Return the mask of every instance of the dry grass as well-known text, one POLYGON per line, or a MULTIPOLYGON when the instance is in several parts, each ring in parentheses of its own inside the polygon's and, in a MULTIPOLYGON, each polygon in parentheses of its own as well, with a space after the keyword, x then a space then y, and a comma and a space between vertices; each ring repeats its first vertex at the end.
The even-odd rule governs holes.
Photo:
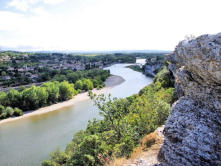
POLYGON ((136 148, 135 148, 132 153, 130 157, 131 160, 132 158, 132 160, 136 158, 138 157, 136 156, 139 156, 143 151, 141 146, 140 146, 136 148))
POLYGON ((156 154, 154 153, 159 153, 158 152, 163 141, 163 138, 159 135, 157 129, 156 131, 145 136, 141 141, 140 146, 139 146, 133 150, 133 151, 130 158, 129 159, 123 158, 116 158, 107 165, 105 166, 121 166, 126 165, 132 161, 133 161, 140 157, 141 156, 143 156, 146 151, 148 155, 153 153, 155 156, 156 154), (154 152, 151 152, 152 151, 154 152))
POLYGON ((157 131, 154 132, 147 135, 142 139, 141 144, 143 150, 149 150, 147 149, 151 148, 152 145, 157 144, 161 144, 163 140, 162 137, 159 136, 157 131))
POLYGON ((125 158, 120 158, 116 159, 117 158, 114 159, 110 162, 107 164, 105 165, 108 166, 121 166, 128 160, 125 158))

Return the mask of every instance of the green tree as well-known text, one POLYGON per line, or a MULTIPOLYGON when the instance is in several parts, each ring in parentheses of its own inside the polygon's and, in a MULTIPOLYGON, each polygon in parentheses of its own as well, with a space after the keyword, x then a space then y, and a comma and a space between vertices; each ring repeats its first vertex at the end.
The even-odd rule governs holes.
POLYGON ((66 76, 65 75, 57 74, 59 75, 54 75, 56 76, 52 79, 55 81, 61 82, 67 80, 66 76))
POLYGON ((19 92, 16 90, 11 88, 7 94, 8 99, 10 102, 10 104, 9 105, 13 107, 15 107, 19 105, 20 105, 21 101, 21 96, 20 92, 19 92))
POLYGON ((61 151, 60 148, 56 148, 58 149, 54 152, 50 154, 51 159, 57 163, 61 165, 66 163, 68 158, 68 157, 65 152, 61 151))
POLYGON ((47 160, 43 161, 41 165, 44 166, 58 166, 58 164, 54 161, 50 160, 47 160))
POLYGON ((3 113, 5 109, 4 106, 0 105, 0 119, 3 119, 4 117, 3 113))
POLYGON ((75 88, 78 89, 82 90, 83 88, 83 84, 82 80, 78 80, 75 84, 75 88))
POLYGON ((75 92, 74 88, 74 84, 70 84, 66 81, 64 81, 60 83, 59 86, 59 92, 60 100, 63 101, 70 99, 74 96, 75 92))
POLYGON ((94 88, 93 83, 90 79, 84 79, 83 82, 83 89, 87 91, 90 90, 92 90, 94 88))
POLYGON ((17 108, 15 108, 14 111, 14 115, 17 116, 22 116, 23 115, 23 111, 21 109, 17 108))
POLYGON ((47 102, 48 104, 55 103, 58 101, 59 97, 59 83, 57 82, 47 82, 49 83, 44 83, 42 87, 45 87, 48 93, 48 100, 47 102))
POLYGON ((79 74, 76 72, 71 72, 73 73, 69 73, 67 76, 67 80, 70 82, 74 83, 81 78, 80 74, 79 74))
POLYGON ((10 103, 10 101, 7 96, 7 93, 3 92, 0 91, 0 104, 4 106, 8 106, 10 103))
POLYGON ((91 98, 95 100, 93 100, 95 104, 96 105, 97 105, 100 111, 100 115, 104 117, 104 121, 106 121, 111 127, 111 129, 115 130, 117 135, 117 139, 119 140, 121 138, 122 132, 120 123, 124 116, 129 113, 129 103, 127 99, 121 99, 113 98, 112 100, 110 95, 107 97, 103 95, 100 95, 97 97, 92 96, 91 98))
POLYGON ((45 87, 40 87, 36 89, 36 93, 38 97, 38 103, 39 101, 38 105, 39 107, 43 106, 47 104, 48 96, 49 96, 47 91, 45 87))
POLYGON ((102 162, 107 155, 106 147, 105 142, 102 141, 99 136, 95 135, 89 135, 91 136, 86 136, 79 145, 78 150, 74 152, 67 164, 67 165, 72 166, 78 165, 79 166, 86 166, 86 165, 90 166, 94 166, 103 165, 104 163, 102 162))
POLYGON ((6 110, 7 116, 8 117, 15 115, 14 114, 14 109, 11 107, 6 107, 5 112, 6 110))
POLYGON ((25 89, 22 93, 23 94, 22 96, 24 104, 23 102, 23 108, 26 110, 32 110, 38 108, 39 101, 38 96, 36 92, 37 92, 37 88, 36 86, 32 86, 29 88, 25 89))
POLYGON ((9 117, 7 112, 5 108, 0 116, 0 119, 5 119, 5 118, 9 117))
POLYGON ((1 74, 1 76, 6 76, 6 72, 4 71, 2 71, 1 74))

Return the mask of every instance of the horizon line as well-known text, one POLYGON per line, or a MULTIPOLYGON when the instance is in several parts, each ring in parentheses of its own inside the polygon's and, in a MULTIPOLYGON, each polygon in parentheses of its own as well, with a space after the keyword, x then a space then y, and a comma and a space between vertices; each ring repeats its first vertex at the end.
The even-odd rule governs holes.
POLYGON ((15 52, 32 53, 105 53, 112 52, 110 53, 131 52, 136 52, 141 53, 139 52, 154 53, 161 53, 166 52, 164 53, 171 52, 173 51, 171 50, 164 50, 152 49, 154 50, 148 49, 127 49, 129 50, 125 49, 115 50, 116 49, 110 50, 67 50, 69 49, 65 50, 27 50, 11 49, 5 49, 0 48, 0 52, 9 51, 15 52))

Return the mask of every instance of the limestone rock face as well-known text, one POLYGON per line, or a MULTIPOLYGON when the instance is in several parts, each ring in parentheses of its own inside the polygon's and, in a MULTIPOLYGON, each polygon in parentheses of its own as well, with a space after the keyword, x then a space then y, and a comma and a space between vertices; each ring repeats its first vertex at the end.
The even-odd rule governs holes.
POLYGON ((152 77, 155 77, 158 71, 162 68, 164 64, 162 63, 156 63, 152 64, 146 64, 145 67, 145 75, 152 77))
POLYGON ((221 33, 214 35, 204 35, 192 40, 180 42, 173 53, 167 57, 167 61, 169 62, 168 69, 172 72, 175 77, 175 86, 179 99, 179 100, 174 103, 172 107, 171 114, 166 123, 164 131, 165 140, 161 150, 165 161, 162 165, 177 166, 221 166, 221 33))

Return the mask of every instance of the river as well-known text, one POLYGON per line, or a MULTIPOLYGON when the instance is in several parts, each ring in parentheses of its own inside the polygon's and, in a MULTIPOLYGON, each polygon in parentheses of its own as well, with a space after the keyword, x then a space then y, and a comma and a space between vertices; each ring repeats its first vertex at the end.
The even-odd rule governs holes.
MULTIPOLYGON (((99 118, 98 110, 93 105, 91 100, 87 99, 80 102, 70 107, 64 108, 57 111, 49 112, 45 114, 28 117, 24 119, 13 121, 6 123, 0 124, 0 166, 28 166, 39 165, 44 160, 49 158, 49 153, 56 150, 57 147, 64 149, 68 143, 72 140, 74 134, 81 129, 85 129, 87 125, 88 120, 92 120, 94 118, 99 118)), ((111 74, 121 76, 125 81, 119 85, 113 87, 106 93, 111 93, 115 97, 126 97, 139 92, 139 90, 152 82, 152 79, 145 76, 141 73, 137 72, 125 67, 130 64, 116 64, 106 68, 110 70, 111 74)))

